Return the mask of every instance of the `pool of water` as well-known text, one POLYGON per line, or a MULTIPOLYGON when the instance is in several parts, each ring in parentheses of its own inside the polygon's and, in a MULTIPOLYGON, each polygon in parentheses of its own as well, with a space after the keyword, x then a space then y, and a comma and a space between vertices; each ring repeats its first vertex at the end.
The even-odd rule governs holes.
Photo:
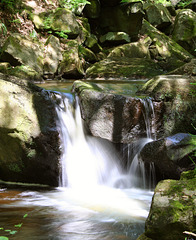
POLYGON ((81 240, 120 240, 124 239, 135 240, 144 230, 145 219, 147 217, 152 197, 152 192, 139 189, 117 189, 101 186, 95 189, 79 189, 75 190, 67 188, 59 188, 53 189, 33 187, 19 187, 21 186, 8 187, 3 184, 0 189, 0 236, 6 236, 10 239, 17 240, 81 240), (21 227, 16 226, 22 223, 21 227), (13 231, 17 231, 12 236, 13 231), (10 229, 12 232, 5 231, 10 229))
MULTIPOLYGON (((137 96, 137 92, 142 86, 146 81, 147 80, 132 80, 130 81, 119 81, 121 82, 115 81, 106 81, 108 82, 102 81, 91 81, 88 83, 93 83, 97 84, 99 88, 104 89, 102 90, 108 93, 121 94, 121 95, 132 96, 132 97, 137 96)), ((70 93, 73 85, 74 80, 67 80, 63 82, 53 81, 49 81, 45 83, 39 84, 39 86, 44 88, 48 90, 59 91, 67 93, 70 93)))

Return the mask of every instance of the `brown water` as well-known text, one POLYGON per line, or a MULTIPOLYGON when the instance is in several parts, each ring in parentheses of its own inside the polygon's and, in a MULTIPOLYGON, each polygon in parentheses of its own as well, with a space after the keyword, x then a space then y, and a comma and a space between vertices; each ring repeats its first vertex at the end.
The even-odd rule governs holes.
POLYGON ((10 239, 17 240, 93 240, 135 240, 144 230, 144 222, 148 212, 152 196, 152 192, 145 191, 137 189, 126 189, 122 190, 103 187, 99 189, 84 189, 80 191, 75 191, 71 189, 61 188, 53 189, 27 188, 14 187, 13 189, 7 188, 2 186, 0 190, 0 228, 5 228, 0 230, 0 236, 6 236, 10 239), (4 230, 19 231, 13 235, 4 230), (22 222, 21 228, 14 227, 22 222), (23 218, 26 213, 28 216, 23 218))

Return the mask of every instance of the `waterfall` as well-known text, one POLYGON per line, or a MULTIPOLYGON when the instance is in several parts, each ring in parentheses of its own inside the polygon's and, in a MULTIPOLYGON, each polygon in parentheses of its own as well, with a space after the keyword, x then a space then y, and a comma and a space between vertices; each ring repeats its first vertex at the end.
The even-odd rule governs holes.
MULTIPOLYGON (((87 136, 84 133, 78 98, 73 99, 73 95, 69 94, 53 92, 53 100, 55 97, 56 105, 56 109, 58 116, 58 125, 61 141, 61 150, 62 154, 61 159, 61 173, 59 181, 59 185, 62 187, 76 188, 80 189, 81 188, 93 187, 102 185, 112 187, 123 188, 142 187, 146 187, 144 164, 138 158, 138 154, 144 145, 152 139, 149 138, 150 134, 150 130, 148 130, 147 138, 141 140, 136 144, 137 148, 135 152, 135 157, 126 172, 120 164, 121 161, 112 144, 105 140, 87 136)), ((149 127, 148 116, 144 110, 145 114, 144 119, 145 117, 146 126, 149 127)), ((145 107, 151 104, 144 104, 145 107)), ((150 111, 148 108, 148 114, 150 111)))

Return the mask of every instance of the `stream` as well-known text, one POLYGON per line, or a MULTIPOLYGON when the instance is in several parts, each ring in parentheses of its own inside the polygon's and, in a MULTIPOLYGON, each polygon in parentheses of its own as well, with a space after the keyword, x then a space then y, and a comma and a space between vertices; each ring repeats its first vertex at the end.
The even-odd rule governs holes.
MULTIPOLYGON (((144 232, 145 220, 147 218, 153 194, 153 188, 144 186, 143 171, 137 159, 137 153, 133 158, 132 162, 126 172, 121 168, 118 156, 112 146, 104 141, 93 137, 86 136, 83 130, 79 105, 76 98, 76 108, 73 107, 73 99, 70 93, 72 82, 56 84, 52 82, 41 86, 51 91, 51 95, 55 96, 58 101, 56 108, 58 119, 58 124, 62 145, 61 175, 58 188, 51 188, 47 186, 43 186, 18 183, 10 183, 0 182, 0 236, 5 236, 5 239, 22 240, 120 240, 136 240, 138 236, 144 232), (140 177, 136 174, 138 167, 140 170, 140 177)), ((107 88, 109 92, 133 96, 142 82, 136 81, 129 89, 130 83, 121 83, 124 87, 117 85, 112 87, 112 83, 102 86, 107 88)), ((147 138, 140 141, 138 144, 142 146, 151 140, 148 135, 147 138)))

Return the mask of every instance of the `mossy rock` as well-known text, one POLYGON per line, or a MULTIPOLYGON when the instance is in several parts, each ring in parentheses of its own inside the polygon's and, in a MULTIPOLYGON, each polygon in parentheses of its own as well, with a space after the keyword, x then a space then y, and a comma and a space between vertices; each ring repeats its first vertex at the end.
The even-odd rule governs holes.
POLYGON ((146 221, 145 235, 153 239, 168 240, 175 240, 177 239, 182 240, 186 239, 182 232, 186 231, 195 232, 196 206, 196 191, 195 193, 196 185, 196 173, 194 170, 194 176, 190 179, 183 179, 183 178, 178 181, 174 180, 165 180, 160 182, 157 186, 155 190, 149 215, 146 221))
POLYGON ((146 35, 150 37, 153 43, 153 45, 151 45, 151 49, 153 46, 156 50, 158 54, 157 58, 155 55, 155 57, 159 62, 160 65, 169 72, 181 66, 185 63, 190 61, 193 57, 193 55, 192 55, 181 46, 163 33, 162 33, 153 26, 147 21, 143 19, 143 24, 142 28, 141 33, 146 35))
POLYGON ((64 45, 64 50, 62 53, 63 56, 61 61, 58 67, 58 74, 66 78, 74 78, 72 79, 80 78, 84 76, 83 62, 79 55, 79 46, 77 41, 75 40, 67 40, 65 46, 64 45))
POLYGON ((58 185, 58 176, 59 172, 58 167, 58 163, 60 155, 58 133, 56 129, 56 114, 54 105, 48 97, 48 93, 26 80, 7 75, 0 74, 0 93, 4 101, 0 101, 0 113, 1 117, 0 122, 0 176, 1 180, 8 181, 45 184, 56 186, 58 185))
POLYGON ((163 73, 163 70, 153 61, 149 59, 141 58, 116 57, 116 58, 112 57, 112 58, 109 57, 105 59, 92 65, 92 66, 87 69, 86 74, 86 78, 89 79, 101 79, 99 78, 108 79, 112 78, 115 79, 124 79, 143 78, 150 78, 154 76, 159 75, 163 73))
POLYGON ((31 18, 37 29, 49 31, 53 31, 53 33, 58 32, 62 32, 66 34, 70 37, 73 38, 77 37, 80 31, 79 25, 77 22, 76 16, 69 10, 64 8, 58 8, 53 11, 45 12, 43 12, 37 15, 35 14, 31 14, 31 18))
POLYGON ((190 9, 184 9, 180 11, 179 11, 175 19, 174 26, 172 34, 172 38, 183 47, 192 54, 196 56, 196 51, 195 53, 196 45, 196 13, 190 9))
POLYGON ((30 67, 34 70, 39 73, 43 73, 43 67, 44 51, 44 47, 42 43, 34 40, 29 37, 22 36, 19 34, 12 34, 12 35, 8 37, 4 45, 3 46, 0 57, 1 62, 2 61, 8 62, 13 66, 15 66, 26 65, 30 67))
POLYGON ((21 65, 22 66, 17 66, 13 68, 10 68, 8 72, 6 73, 14 76, 15 76, 22 79, 26 79, 31 81, 40 82, 43 80, 42 77, 42 75, 34 70, 30 67, 29 66, 21 65))
POLYGON ((145 94, 153 98, 157 102, 162 102, 161 115, 158 123, 159 129, 158 137, 165 137, 173 135, 177 133, 185 133, 189 132, 194 134, 195 131, 193 126, 196 126, 196 107, 195 103, 196 101, 196 78, 182 75, 162 75, 151 79, 145 83, 138 94, 145 94))

